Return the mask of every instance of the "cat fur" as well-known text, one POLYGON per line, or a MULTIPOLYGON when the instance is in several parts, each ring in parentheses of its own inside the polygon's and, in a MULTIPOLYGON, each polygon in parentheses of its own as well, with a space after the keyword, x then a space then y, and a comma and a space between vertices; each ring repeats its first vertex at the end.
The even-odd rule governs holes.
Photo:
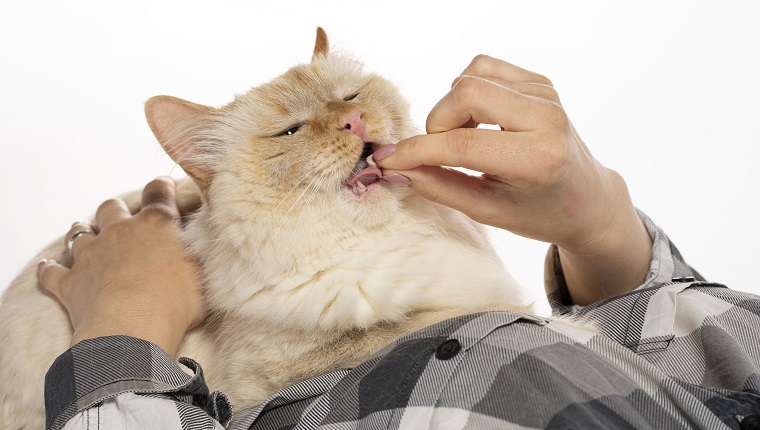
MULTIPOLYGON (((178 353, 201 363, 210 388, 226 393, 237 411, 256 405, 283 387, 327 371, 355 366, 386 344, 407 333, 457 315, 490 310, 534 311, 530 298, 513 280, 492 248, 485 230, 461 213, 419 197, 408 187, 379 180, 358 196, 346 182, 361 167, 362 151, 398 141, 417 133, 409 118, 407 105, 391 82, 363 70, 362 64, 346 55, 330 52, 326 34, 319 28, 311 62, 293 67, 284 74, 237 97, 225 107, 213 108, 166 96, 153 97, 145 104, 148 123, 164 149, 189 175, 179 182, 178 200, 184 212, 191 212, 181 238, 188 251, 201 262, 208 317, 205 323, 188 333, 178 353), (345 118, 357 119, 364 123, 363 133, 346 128, 345 118)), ((40 428, 44 427, 43 376, 55 358, 67 349, 72 331, 65 309, 38 284, 35 262, 47 257, 70 264, 61 238, 42 251, 7 288, 0 304, 0 429, 40 428)), ((140 190, 123 196, 133 213, 139 209, 140 190)))

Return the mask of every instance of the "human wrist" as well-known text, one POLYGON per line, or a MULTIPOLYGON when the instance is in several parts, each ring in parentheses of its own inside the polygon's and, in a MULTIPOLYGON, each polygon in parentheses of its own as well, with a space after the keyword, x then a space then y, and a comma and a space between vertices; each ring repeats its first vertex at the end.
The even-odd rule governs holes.
POLYGON ((114 314, 93 319, 81 325, 73 332, 70 347, 84 340, 108 336, 121 335, 142 339, 150 342, 159 346, 171 356, 176 358, 179 347, 186 332, 191 328, 190 324, 186 323, 180 314, 169 315, 156 312, 135 312, 128 314, 114 314))
POLYGON ((626 184, 620 175, 610 170, 610 179, 607 183, 606 196, 600 201, 608 203, 597 207, 595 217, 589 217, 593 222, 588 225, 586 232, 575 241, 557 245, 568 292, 575 304, 585 305, 606 298, 629 292, 643 283, 648 273, 652 255, 652 242, 630 198, 626 184))

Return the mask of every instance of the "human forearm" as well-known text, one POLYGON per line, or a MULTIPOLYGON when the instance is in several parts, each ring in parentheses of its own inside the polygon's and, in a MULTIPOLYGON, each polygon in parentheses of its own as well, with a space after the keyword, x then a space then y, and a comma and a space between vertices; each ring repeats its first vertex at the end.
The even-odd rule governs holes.
POLYGON ((629 292, 643 283, 647 277, 652 257, 652 241, 633 205, 624 182, 615 172, 611 172, 613 178, 616 207, 610 207, 605 222, 600 222, 597 235, 589 235, 590 240, 571 246, 557 246, 567 290, 573 303, 582 305, 629 292))

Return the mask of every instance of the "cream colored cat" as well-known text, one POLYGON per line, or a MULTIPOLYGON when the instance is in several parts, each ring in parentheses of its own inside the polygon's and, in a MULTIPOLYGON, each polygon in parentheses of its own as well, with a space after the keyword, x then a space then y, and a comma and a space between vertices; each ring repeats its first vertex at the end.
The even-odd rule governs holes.
MULTIPOLYGON (((299 65, 270 82, 254 88, 218 110, 167 96, 152 97, 146 104, 147 121, 164 149, 193 178, 180 183, 180 204, 189 209, 203 203, 187 224, 183 239, 188 249, 201 261, 210 316, 206 324, 189 333, 179 352, 202 363, 210 388, 227 393, 236 411, 256 404, 280 388, 321 372, 355 365, 392 340, 411 331, 456 315, 492 309, 532 310, 529 303, 496 256, 483 229, 462 214, 418 197, 408 187, 381 180, 381 171, 367 163, 366 156, 379 147, 415 134, 405 103, 394 86, 379 76, 365 73, 359 63, 347 57, 329 53, 326 35, 319 29, 311 63, 299 65)), ((57 240, 40 254, 6 290, 0 308, 0 428, 43 428, 43 376, 55 357, 67 349, 72 330, 64 310, 52 297, 43 293, 34 273, 39 258, 65 259, 63 240, 57 240)), ((138 210, 139 191, 125 197, 133 210, 138 210)))

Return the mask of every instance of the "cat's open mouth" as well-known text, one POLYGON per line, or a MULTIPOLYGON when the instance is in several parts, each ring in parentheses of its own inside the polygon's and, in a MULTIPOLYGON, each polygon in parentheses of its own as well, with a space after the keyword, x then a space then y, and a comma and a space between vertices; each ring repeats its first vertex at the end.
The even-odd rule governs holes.
POLYGON ((378 182, 382 177, 382 171, 373 163, 371 155, 380 145, 369 142, 365 142, 362 154, 353 169, 349 178, 345 183, 355 196, 360 197, 364 195, 368 190, 370 186, 378 182))

